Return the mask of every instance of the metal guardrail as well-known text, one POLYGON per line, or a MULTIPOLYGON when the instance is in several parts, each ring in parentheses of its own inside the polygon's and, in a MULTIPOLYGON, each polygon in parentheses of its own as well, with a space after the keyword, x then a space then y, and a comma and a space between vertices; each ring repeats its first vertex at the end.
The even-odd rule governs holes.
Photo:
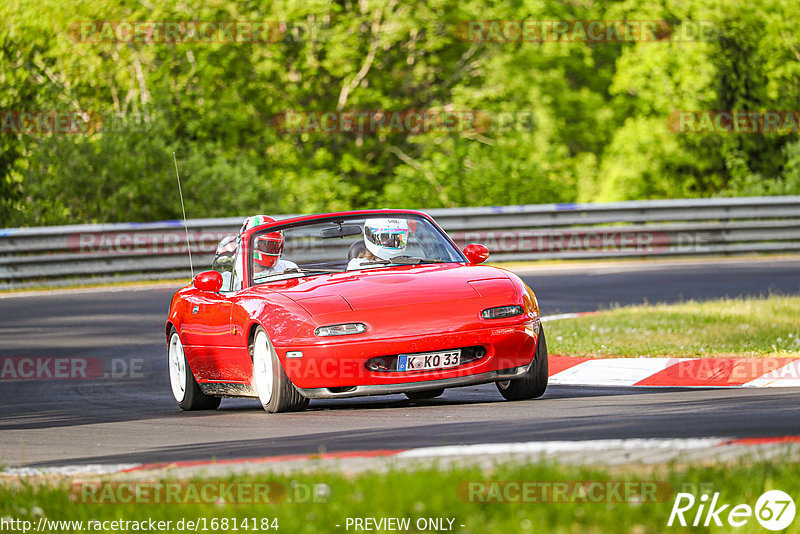
MULTIPOLYGON (((559 204, 439 209, 427 210, 460 246, 470 242, 484 242, 492 253, 490 260, 498 262, 562 258, 573 259, 666 256, 689 256, 800 251, 800 196, 661 200, 587 204, 559 204)), ((190 277, 182 221, 0 229, 0 289, 39 286, 55 286, 97 281, 133 281, 190 277)), ((222 237, 238 230, 244 217, 197 219, 188 221, 195 266, 201 269, 209 265, 217 243, 222 237)), ((325 255, 345 257, 341 245, 332 245, 325 255)))

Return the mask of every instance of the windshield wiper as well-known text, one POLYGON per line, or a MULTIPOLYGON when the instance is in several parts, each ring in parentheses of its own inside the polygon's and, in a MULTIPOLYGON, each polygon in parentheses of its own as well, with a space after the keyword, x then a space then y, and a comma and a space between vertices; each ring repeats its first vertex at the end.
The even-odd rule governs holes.
POLYGON ((402 264, 410 264, 414 265, 424 263, 445 263, 446 261, 441 259, 419 258, 407 256, 398 256, 393 259, 393 263, 402 264))
POLYGON ((376 260, 363 263, 359 266, 372 265, 415 265, 423 263, 445 263, 446 260, 422 258, 415 258, 407 256, 399 256, 389 260, 376 260))
POLYGON ((453 262, 451 260, 433 259, 421 258, 418 263, 422 264, 431 263, 449 263, 453 262))
POLYGON ((258 273, 254 275, 254 279, 259 279, 282 275, 289 274, 297 274, 320 273, 325 273, 330 274, 342 272, 341 270, 327 269, 316 269, 318 268, 310 269, 294 268, 290 268, 280 272, 266 273, 258 273))
POLYGON ((289 273, 309 273, 313 272, 322 273, 337 273, 342 272, 341 269, 333 269, 315 268, 311 268, 307 269, 297 267, 299 268, 290 268, 285 270, 280 274, 289 273))

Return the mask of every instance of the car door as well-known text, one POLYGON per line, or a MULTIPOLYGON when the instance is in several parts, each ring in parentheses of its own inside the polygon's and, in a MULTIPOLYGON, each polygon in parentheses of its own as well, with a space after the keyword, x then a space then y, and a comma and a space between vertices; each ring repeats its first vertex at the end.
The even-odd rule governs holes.
POLYGON ((226 362, 232 347, 233 339, 230 323, 230 319, 232 303, 227 295, 220 293, 203 292, 194 299, 192 311, 193 318, 191 338, 194 343, 191 349, 195 365, 190 364, 197 380, 202 381, 224 381, 226 374, 226 362))
POLYGON ((226 294, 231 303, 231 307, 229 319, 231 345, 225 349, 225 381, 232 383, 251 384, 253 376, 253 367, 248 345, 249 341, 247 328, 250 322, 250 315, 243 304, 248 301, 248 297, 242 295, 249 285, 245 282, 244 257, 245 245, 238 248, 233 265, 233 271, 230 280, 230 285, 226 294))
POLYGON ((231 275, 238 242, 229 238, 236 236, 229 236, 220 241, 211 267, 223 275, 223 286, 220 292, 201 291, 196 290, 186 298, 190 305, 190 320, 184 324, 182 338, 188 350, 187 358, 197 381, 226 381, 228 377, 229 360, 235 343, 235 337, 230 322, 232 303, 230 296, 231 275))

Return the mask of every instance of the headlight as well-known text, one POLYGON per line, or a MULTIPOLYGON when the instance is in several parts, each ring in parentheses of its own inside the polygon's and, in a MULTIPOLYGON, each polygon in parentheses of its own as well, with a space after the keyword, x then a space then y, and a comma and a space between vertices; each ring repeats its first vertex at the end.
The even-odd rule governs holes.
POLYGON ((481 316, 485 319, 498 319, 512 317, 523 314, 524 312, 522 306, 516 305, 511 306, 503 306, 485 309, 481 312, 481 316))
POLYGON ((318 327, 315 331, 315 335, 323 337, 326 336, 335 336, 356 334, 365 332, 367 329, 366 325, 362 323, 346 323, 344 324, 340 324, 318 327))

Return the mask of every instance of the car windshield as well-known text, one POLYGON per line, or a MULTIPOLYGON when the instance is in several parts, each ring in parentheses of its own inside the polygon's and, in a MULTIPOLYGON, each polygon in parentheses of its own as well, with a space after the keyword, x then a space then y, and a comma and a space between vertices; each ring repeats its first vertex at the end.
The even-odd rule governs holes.
POLYGON ((388 214, 382 213, 378 215, 330 218, 293 224, 257 233, 252 236, 250 263, 253 283, 257 284, 271 281, 319 274, 434 263, 448 263, 465 261, 461 253, 440 230, 423 217, 407 214, 388 214))

